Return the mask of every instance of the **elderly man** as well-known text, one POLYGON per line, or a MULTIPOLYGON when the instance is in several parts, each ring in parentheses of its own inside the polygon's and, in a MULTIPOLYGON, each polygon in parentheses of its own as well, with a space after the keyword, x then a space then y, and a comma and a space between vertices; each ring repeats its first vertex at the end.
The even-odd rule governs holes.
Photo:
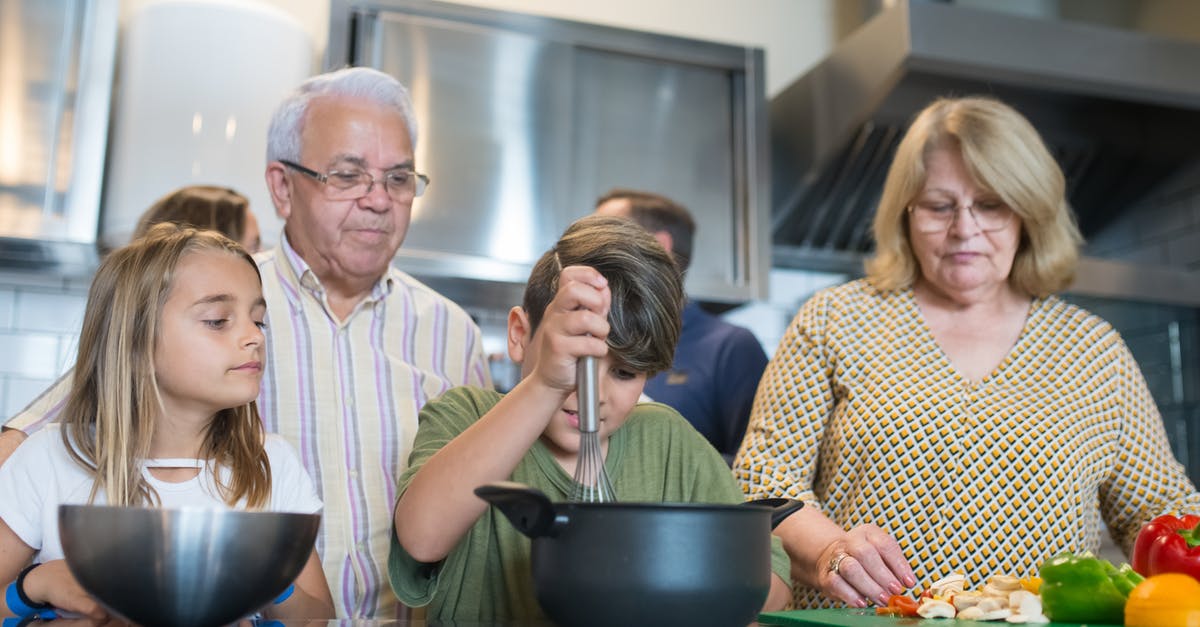
MULTIPOLYGON (((463 310, 390 264, 408 229, 413 199, 424 191, 429 179, 415 170, 414 153, 417 131, 407 90, 390 76, 369 68, 352 68, 313 77, 285 99, 273 117, 269 133, 266 178, 277 212, 286 222, 279 246, 258 256, 268 308, 267 341, 268 364, 258 402, 267 430, 284 435, 296 446, 326 505, 318 546, 339 617, 391 617, 396 614, 397 602, 388 585, 386 571, 396 480, 407 463, 421 405, 453 386, 491 387, 479 329, 463 310)), ((7 424, 0 438, 0 464, 29 432, 55 417, 71 380, 67 376, 7 424)))

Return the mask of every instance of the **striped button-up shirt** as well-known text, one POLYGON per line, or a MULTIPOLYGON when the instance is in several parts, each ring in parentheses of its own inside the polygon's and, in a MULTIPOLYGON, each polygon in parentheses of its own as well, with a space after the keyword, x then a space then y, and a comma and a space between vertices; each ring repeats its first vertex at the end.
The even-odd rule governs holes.
MULTIPOLYGON (((339 617, 394 617, 398 603, 388 584, 386 568, 398 476, 406 466, 417 427, 418 412, 426 401, 457 385, 491 387, 480 330, 462 309, 406 274, 392 267, 344 321, 333 314, 318 278, 284 239, 275 249, 257 255, 268 309, 265 373, 258 403, 267 431, 281 434, 296 447, 325 504, 324 519, 317 545, 339 617)), ((57 416, 71 378, 65 377, 6 425, 30 432, 57 416)))

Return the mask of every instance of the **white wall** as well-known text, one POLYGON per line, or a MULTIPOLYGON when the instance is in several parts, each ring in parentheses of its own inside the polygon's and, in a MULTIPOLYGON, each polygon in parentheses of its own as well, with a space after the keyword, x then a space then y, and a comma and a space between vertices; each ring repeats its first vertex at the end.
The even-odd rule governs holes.
MULTIPOLYGON (((849 4, 837 0, 641 0, 468 0, 457 0, 456 3, 648 31, 685 37, 764 48, 765 53, 767 96, 775 94, 823 57, 837 39, 837 11, 845 12, 849 4)), ((314 41, 316 53, 314 68, 319 66, 328 38, 329 0, 239 0, 271 5, 291 13, 307 27, 314 41)), ((120 0, 123 20, 144 5, 171 0, 120 0)))
MULTIPOLYGON (((319 68, 321 56, 325 48, 328 37, 328 22, 330 7, 329 0, 202 0, 244 4, 261 4, 276 7, 290 13, 308 27, 309 32, 313 39, 316 52, 313 59, 313 68, 319 68)), ((122 25, 133 14, 144 6, 160 2, 174 0, 120 0, 120 13, 122 25)))
POLYGON ((766 60, 766 83, 768 96, 775 94, 823 57, 836 41, 836 0, 743 0, 736 2, 725 0, 608 0, 601 2, 590 0, 457 0, 457 4, 466 4, 501 10, 507 10, 726 43, 764 48, 766 60))

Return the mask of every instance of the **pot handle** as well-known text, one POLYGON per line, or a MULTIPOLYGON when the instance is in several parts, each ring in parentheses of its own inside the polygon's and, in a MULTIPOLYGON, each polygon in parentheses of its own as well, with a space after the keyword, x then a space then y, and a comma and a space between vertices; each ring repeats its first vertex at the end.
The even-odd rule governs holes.
POLYGON ((804 502, 796 499, 780 498, 765 498, 745 502, 749 505, 765 506, 773 509, 771 516, 771 528, 773 529, 789 516, 799 510, 804 506, 804 502))
POLYGON ((553 504, 544 493, 537 489, 524 484, 506 481, 499 481, 486 484, 476 488, 474 493, 504 514, 517 530, 531 538, 554 535, 553 530, 556 520, 556 511, 553 504))

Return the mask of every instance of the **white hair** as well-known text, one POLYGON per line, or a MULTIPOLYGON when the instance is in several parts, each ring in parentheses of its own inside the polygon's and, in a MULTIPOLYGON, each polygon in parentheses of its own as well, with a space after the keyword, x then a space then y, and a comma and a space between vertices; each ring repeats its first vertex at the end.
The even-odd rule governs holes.
POLYGON ((397 111, 404 119, 413 147, 417 144, 417 128, 411 100, 407 89, 395 78, 381 71, 364 67, 351 67, 311 77, 305 81, 282 101, 272 117, 268 132, 267 161, 286 160, 299 161, 301 156, 301 137, 309 104, 316 98, 324 96, 340 96, 363 99, 397 111))

